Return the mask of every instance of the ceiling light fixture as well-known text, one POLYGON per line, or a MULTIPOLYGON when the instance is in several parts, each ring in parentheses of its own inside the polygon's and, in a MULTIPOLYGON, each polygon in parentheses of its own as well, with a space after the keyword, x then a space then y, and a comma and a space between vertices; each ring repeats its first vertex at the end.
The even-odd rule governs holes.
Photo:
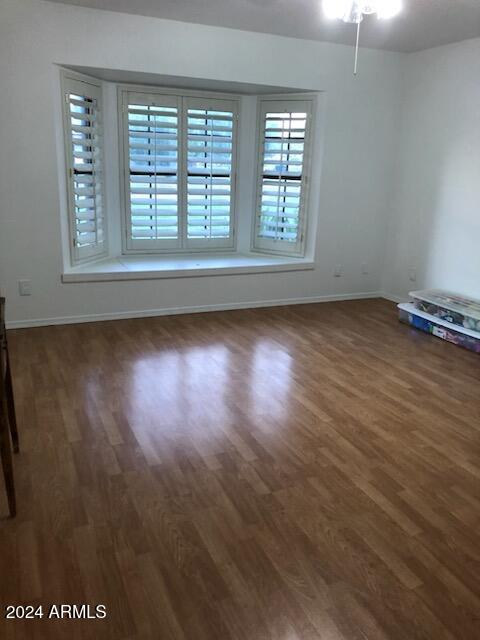
POLYGON ((331 19, 340 19, 347 23, 356 24, 357 28, 355 51, 354 74, 357 75, 358 54, 360 31, 360 25, 363 19, 364 15, 376 14, 378 19, 388 19, 393 17, 401 11, 402 7, 402 0, 323 0, 323 7, 325 15, 331 19))

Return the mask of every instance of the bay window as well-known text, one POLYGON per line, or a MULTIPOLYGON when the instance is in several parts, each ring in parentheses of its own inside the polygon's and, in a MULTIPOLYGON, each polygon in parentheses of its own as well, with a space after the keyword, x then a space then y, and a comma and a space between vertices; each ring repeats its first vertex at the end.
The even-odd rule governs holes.
POLYGON ((313 125, 316 101, 315 94, 247 95, 104 82, 72 71, 62 70, 63 108, 71 266, 105 257, 122 265, 130 254, 133 261, 135 254, 147 256, 224 254, 251 255, 252 262, 259 253, 298 258, 305 256, 309 206, 309 174, 311 165, 313 125), (108 212, 110 239, 108 252, 106 193, 112 204, 108 212), (239 131, 240 124, 244 132, 241 140, 239 131), (118 129, 118 148, 114 137, 118 129))

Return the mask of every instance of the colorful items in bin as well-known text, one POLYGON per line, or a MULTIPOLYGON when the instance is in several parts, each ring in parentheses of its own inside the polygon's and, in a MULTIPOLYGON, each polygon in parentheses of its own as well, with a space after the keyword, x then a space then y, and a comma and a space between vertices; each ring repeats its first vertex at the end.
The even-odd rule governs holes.
POLYGON ((399 311, 399 320, 415 328, 462 347, 474 352, 480 354, 480 333, 474 335, 474 331, 453 325, 447 327, 447 322, 437 319, 433 316, 427 317, 426 313, 418 309, 412 303, 403 303, 398 305, 399 311))
POLYGON ((461 326, 467 329, 480 332, 480 301, 468 298, 452 293, 440 290, 424 290, 413 292, 409 294, 413 299, 415 307, 419 310, 455 325, 461 326))

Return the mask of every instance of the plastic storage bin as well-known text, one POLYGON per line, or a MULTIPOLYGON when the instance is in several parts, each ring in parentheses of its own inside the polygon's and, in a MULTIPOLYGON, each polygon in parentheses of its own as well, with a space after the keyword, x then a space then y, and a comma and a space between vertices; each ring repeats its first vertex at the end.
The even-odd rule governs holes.
POLYGON ((425 290, 421 291, 414 291, 409 294, 412 298, 416 309, 445 321, 480 333, 480 301, 472 299, 442 290, 425 290))
POLYGON ((412 303, 402 303, 398 305, 399 311, 399 320, 415 328, 457 345, 461 346, 476 353, 480 353, 480 333, 451 323, 424 312, 419 309, 412 303))

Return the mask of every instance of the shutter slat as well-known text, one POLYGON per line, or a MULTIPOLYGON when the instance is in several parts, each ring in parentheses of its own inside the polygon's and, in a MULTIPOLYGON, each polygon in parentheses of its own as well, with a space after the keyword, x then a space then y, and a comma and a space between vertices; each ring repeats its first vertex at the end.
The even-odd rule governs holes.
POLYGON ((264 176, 269 177, 277 177, 277 181, 279 175, 283 179, 293 178, 297 177, 300 178, 301 176, 301 170, 284 172, 274 172, 273 170, 263 171, 264 176))
POLYGON ((143 223, 148 221, 150 225, 155 219, 160 220, 167 220, 173 223, 176 219, 176 214, 173 207, 171 212, 164 210, 161 216, 155 214, 155 208, 146 208, 148 209, 133 207, 132 210, 132 218, 143 223))
POLYGON ((73 122, 75 120, 84 121, 88 121, 89 124, 81 126, 93 127, 97 121, 97 117, 95 113, 86 113, 82 112, 70 111, 70 114, 72 121, 72 124, 77 124, 73 122))
POLYGON ((95 212, 96 211, 92 210, 88 212, 84 212, 80 213, 76 211, 75 216, 77 220, 95 221, 96 215, 95 217, 95 212))
POLYGON ((157 119, 151 120, 145 120, 138 118, 129 118, 128 121, 129 127, 139 127, 157 129, 167 129, 176 130, 178 126, 176 120, 175 122, 157 119))
POLYGON ((159 195, 153 198, 136 198, 131 201, 132 206, 145 205, 150 205, 155 206, 159 209, 171 205, 177 205, 177 198, 164 198, 162 193, 162 196, 159 195))
POLYGON ((90 100, 86 98, 81 99, 79 98, 73 98, 70 94, 69 100, 69 104, 81 107, 88 108, 92 108, 95 104, 95 100, 91 99, 90 100))
POLYGON ((201 206, 204 210, 208 210, 212 209, 212 211, 222 208, 223 210, 227 210, 230 205, 230 200, 229 200, 218 201, 214 201, 210 200, 207 202, 194 202, 196 201, 189 202, 189 210, 193 213, 194 211, 198 211, 201 206))
POLYGON ((188 142, 230 142, 232 139, 231 135, 233 131, 229 130, 228 135, 223 136, 214 134, 208 135, 204 133, 194 135, 189 132, 188 137, 188 142))
MULTIPOLYGON (((130 177, 130 181, 131 185, 133 185, 156 182, 155 180, 148 176, 150 175, 136 174, 132 174, 130 177)), ((164 184, 177 185, 177 179, 176 174, 158 174, 156 178, 157 184, 164 184)))
POLYGON ((230 186, 231 182, 230 177, 207 176, 203 177, 199 177, 191 176, 189 179, 189 185, 200 186, 205 184, 222 185, 226 185, 230 186))
POLYGON ((156 152, 163 151, 176 151, 177 147, 176 140, 174 145, 162 145, 150 143, 134 143, 130 142, 130 149, 135 150, 143 150, 156 152))
POLYGON ((128 106, 128 114, 144 115, 145 116, 158 118, 157 117, 179 120, 176 107, 168 108, 157 107, 149 105, 145 105, 143 108, 139 106, 128 106))
POLYGON ((227 149, 223 147, 210 145, 204 147, 204 143, 200 143, 199 145, 191 145, 193 144, 188 145, 188 151, 191 152, 198 153, 221 154, 230 154, 231 156, 232 151, 231 147, 231 143, 229 143, 229 148, 227 149))
POLYGON ((197 121, 204 122, 206 119, 208 122, 221 121, 233 122, 233 114, 225 112, 224 114, 219 113, 215 113, 211 111, 207 111, 206 113, 202 113, 198 110, 189 109, 188 112, 189 116, 188 120, 189 126, 193 126, 197 121))
POLYGON ((73 132, 76 132, 88 134, 93 134, 94 130, 94 128, 89 126, 85 126, 81 125, 71 124, 71 128, 73 132))
MULTIPOLYGON (((300 184, 298 180, 289 180, 288 177, 284 177, 283 179, 282 177, 282 186, 285 186, 287 188, 300 188, 300 184)), ((262 182, 263 185, 268 186, 278 186, 278 177, 275 181, 275 179, 271 179, 265 178, 262 182)))
POLYGON ((152 225, 151 227, 139 228, 132 225, 131 232, 133 238, 140 239, 142 238, 154 240, 169 238, 173 239, 177 237, 177 226, 175 225, 170 228, 168 227, 162 227, 159 225, 152 225))
POLYGON ((129 130, 129 139, 150 139, 158 141, 161 140, 170 140, 177 141, 177 133, 171 133, 157 132, 139 131, 129 130))
POLYGON ((162 188, 162 185, 158 185, 150 187, 136 187, 130 186, 130 192, 132 195, 145 194, 150 194, 152 195, 158 193, 163 196, 164 195, 175 194, 177 193, 176 189, 172 189, 168 187, 162 188))
POLYGON ((176 228, 177 223, 176 218, 164 219, 158 219, 154 222, 143 221, 139 219, 135 218, 132 222, 133 227, 138 230, 150 229, 156 227, 161 227, 162 229, 169 228, 176 228))
MULTIPOLYGON (((212 175, 208 172, 208 168, 194 168, 194 166, 189 164, 189 168, 188 171, 191 176, 207 176, 212 175)), ((215 168, 213 177, 230 177, 231 173, 230 169, 219 169, 215 168)))
POLYGON ((199 219, 197 220, 189 220, 189 227, 195 228, 205 226, 228 227, 229 223, 228 217, 224 217, 223 219, 217 219, 211 220, 207 218, 209 217, 204 217, 203 221, 199 219))
POLYGON ((210 197, 219 195, 224 196, 228 195, 231 188, 228 187, 228 192, 220 189, 215 189, 211 188, 205 189, 205 187, 194 188, 196 185, 190 186, 190 184, 187 191, 188 195, 197 196, 201 196, 210 197))
POLYGON ((83 138, 81 139, 74 139, 73 143, 74 143, 75 146, 79 146, 92 148, 92 140, 89 138, 83 138))

